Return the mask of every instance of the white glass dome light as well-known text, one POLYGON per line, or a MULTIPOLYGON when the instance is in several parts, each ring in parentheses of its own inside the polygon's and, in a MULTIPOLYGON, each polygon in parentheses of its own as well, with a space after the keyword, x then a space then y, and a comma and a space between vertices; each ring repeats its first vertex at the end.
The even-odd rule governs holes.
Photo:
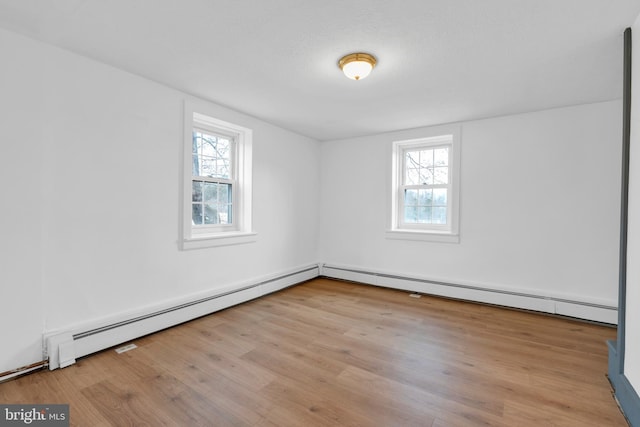
POLYGON ((338 65, 347 77, 354 80, 360 80, 366 78, 370 73, 376 64, 376 58, 372 55, 365 53, 353 53, 343 57, 339 60, 338 65))

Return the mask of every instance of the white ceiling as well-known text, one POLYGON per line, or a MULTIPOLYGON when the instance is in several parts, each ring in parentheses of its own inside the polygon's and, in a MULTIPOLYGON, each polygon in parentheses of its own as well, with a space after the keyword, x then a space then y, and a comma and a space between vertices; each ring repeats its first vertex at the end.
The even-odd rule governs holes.
POLYGON ((408 128, 620 98, 622 83, 622 33, 640 13, 640 0, 236 0, 0 0, 0 27, 33 37, 240 111, 322 141, 408 128), (336 65, 340 56, 356 51, 369 52, 378 57, 378 65, 367 79, 357 82, 346 79, 336 65))

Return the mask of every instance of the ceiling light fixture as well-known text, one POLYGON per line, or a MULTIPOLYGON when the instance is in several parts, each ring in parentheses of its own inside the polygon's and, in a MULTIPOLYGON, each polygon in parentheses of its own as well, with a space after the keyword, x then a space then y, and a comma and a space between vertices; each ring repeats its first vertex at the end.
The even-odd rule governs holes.
POLYGON ((354 80, 360 80, 366 78, 370 73, 378 61, 376 59, 373 55, 366 53, 353 53, 342 57, 337 64, 347 77, 354 80))

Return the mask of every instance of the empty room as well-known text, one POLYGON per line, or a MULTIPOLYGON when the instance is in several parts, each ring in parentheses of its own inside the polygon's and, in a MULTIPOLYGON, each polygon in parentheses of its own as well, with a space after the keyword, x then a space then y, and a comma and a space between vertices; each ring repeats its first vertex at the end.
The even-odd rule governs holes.
POLYGON ((640 85, 640 0, 449 0, 241 1, 0 0, 0 425, 353 426, 640 426, 640 85))

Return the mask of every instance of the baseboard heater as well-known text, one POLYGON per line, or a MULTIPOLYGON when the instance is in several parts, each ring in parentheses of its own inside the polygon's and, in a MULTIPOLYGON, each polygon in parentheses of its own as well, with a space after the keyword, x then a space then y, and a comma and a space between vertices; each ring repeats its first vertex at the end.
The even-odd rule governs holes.
POLYGON ((45 333, 44 339, 45 357, 49 362, 49 369, 53 370, 74 364, 76 359, 100 351, 166 328, 272 293, 317 277, 319 273, 319 265, 311 265, 243 285, 218 293, 160 309, 150 311, 140 315, 126 317, 122 320, 87 328, 77 327, 70 331, 60 331, 45 333))
POLYGON ((617 306, 550 296, 545 296, 478 285, 454 283, 373 271, 351 267, 322 264, 320 274, 325 277, 346 280, 379 286, 459 299, 543 312, 614 325, 617 324, 617 306))

